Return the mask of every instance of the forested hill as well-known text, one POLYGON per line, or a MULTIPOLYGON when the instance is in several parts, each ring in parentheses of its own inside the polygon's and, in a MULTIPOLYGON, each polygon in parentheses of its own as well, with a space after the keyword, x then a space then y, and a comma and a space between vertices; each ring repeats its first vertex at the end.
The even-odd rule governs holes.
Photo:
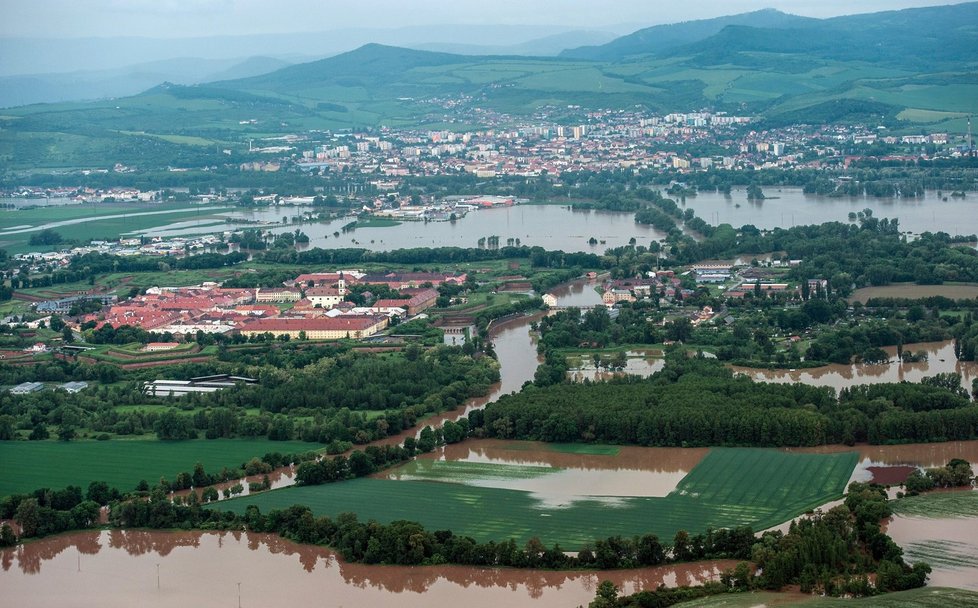
POLYGON ((642 29, 599 46, 585 46, 564 50, 559 56, 564 58, 614 61, 624 59, 630 56, 661 52, 703 40, 717 34, 729 26, 747 26, 755 28, 793 28, 817 20, 784 13, 774 9, 766 9, 752 12, 715 18, 654 26, 642 29))
POLYGON ((377 44, 368 44, 355 50, 320 60, 291 66, 266 74, 244 79, 214 83, 225 88, 270 90, 279 89, 286 93, 314 84, 334 83, 343 86, 380 86, 401 80, 413 70, 482 61, 490 57, 476 58, 453 54, 417 50, 377 44))
POLYGON ((88 103, 41 104, 5 109, 0 132, 0 156, 12 161, 12 168, 93 166, 107 158, 138 166, 181 166, 206 164, 228 144, 241 143, 245 134, 288 134, 302 131, 452 123, 461 128, 482 126, 486 109, 514 116, 530 116, 544 109, 552 121, 580 121, 583 111, 598 109, 636 109, 664 114, 704 109, 761 117, 768 125, 865 122, 897 129, 924 125, 931 131, 963 129, 963 118, 978 110, 975 50, 978 46, 978 2, 819 20, 805 19, 770 11, 674 26, 645 37, 637 33, 629 50, 607 58, 483 56, 430 52, 373 44, 334 57, 288 67, 260 76, 191 86, 159 85, 141 94, 88 103), (646 40, 645 52, 633 54, 646 40))
POLYGON ((932 67, 941 62, 952 62, 962 65, 973 63, 978 33, 973 25, 978 22, 978 2, 843 16, 824 20, 800 17, 769 9, 740 15, 647 28, 597 47, 582 47, 565 51, 560 57, 609 61, 619 61, 643 55, 663 57, 699 57, 703 65, 708 65, 721 56, 755 52, 791 53, 808 52, 811 58, 881 62, 894 65, 932 67))

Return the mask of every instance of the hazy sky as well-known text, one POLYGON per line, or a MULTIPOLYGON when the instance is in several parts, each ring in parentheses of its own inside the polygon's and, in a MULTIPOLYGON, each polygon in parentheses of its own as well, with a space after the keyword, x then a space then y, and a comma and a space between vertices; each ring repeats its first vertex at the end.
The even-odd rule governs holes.
POLYGON ((321 31, 350 27, 393 28, 403 26, 482 23, 498 24, 566 25, 591 29, 624 24, 641 26, 718 16, 766 8, 774 8, 800 15, 821 17, 913 7, 957 3, 947 0, 708 0, 686 2, 651 0, 252 0, 0 0, 0 37, 101 37, 134 36, 165 38, 174 37, 321 31))

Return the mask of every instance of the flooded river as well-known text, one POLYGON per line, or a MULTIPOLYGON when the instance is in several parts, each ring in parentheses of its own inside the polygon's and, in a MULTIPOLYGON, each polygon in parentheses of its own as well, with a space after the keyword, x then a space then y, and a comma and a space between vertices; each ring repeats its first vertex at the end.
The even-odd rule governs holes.
POLYGON ((371 566, 344 563, 333 551, 320 547, 296 544, 273 535, 248 533, 123 531, 93 531, 56 537, 0 551, 0 585, 5 605, 23 607, 56 605, 104 608, 138 606, 266 607, 271 606, 319 607, 390 606, 400 608, 460 605, 471 608, 522 605, 532 601, 534 606, 565 608, 589 603, 602 580, 610 580, 627 592, 667 585, 693 585, 717 578, 721 571, 734 565, 731 561, 707 562, 670 567, 605 572, 563 571, 559 572, 450 566, 422 567, 371 566))
MULTIPOLYGON (((405 222, 397 226, 380 228, 360 228, 344 234, 342 229, 352 218, 341 218, 330 222, 272 227, 273 232, 291 231, 298 227, 311 237, 311 247, 361 247, 381 251, 403 248, 448 246, 475 247, 481 237, 499 236, 501 245, 509 239, 520 239, 520 244, 567 251, 602 252, 608 248, 626 245, 632 237, 642 246, 665 235, 651 227, 635 224, 633 213, 594 211, 572 211, 565 205, 528 205, 475 211, 455 222, 405 222), (588 242, 592 237, 598 241, 594 246, 588 242)), ((926 231, 968 235, 978 233, 978 195, 944 201, 936 191, 928 191, 921 199, 880 199, 864 197, 829 198, 804 194, 800 188, 764 188, 768 200, 748 201, 744 189, 734 190, 729 197, 716 192, 705 192, 687 199, 682 207, 694 209, 697 215, 711 224, 728 223, 736 227, 750 224, 762 229, 769 229, 833 221, 848 222, 848 213, 871 209, 876 217, 898 218, 902 230, 917 234, 926 231)), ((294 216, 306 207, 234 211, 226 216, 257 222, 280 222, 283 216, 294 216)), ((175 234, 171 227, 189 233, 208 232, 227 228, 200 226, 195 228, 163 226, 160 233, 175 234)))
POLYGON ((875 218, 898 218, 901 230, 915 233, 944 231, 949 233, 966 235, 978 233, 978 196, 972 194, 962 199, 949 198, 946 202, 936 191, 927 191, 923 197, 916 199, 883 199, 868 197, 854 197, 832 198, 805 194, 801 188, 778 188, 764 187, 763 192, 769 198, 759 201, 747 201, 744 188, 732 190, 730 197, 714 192, 704 192, 695 197, 687 198, 685 207, 694 209, 697 215, 711 224, 728 223, 735 227, 751 224, 761 229, 796 226, 834 221, 848 222, 848 213, 871 209, 875 218))
MULTIPOLYGON (((610 579, 628 592, 668 585, 695 584, 717 576, 730 563, 706 563, 687 566, 602 573, 499 570, 449 566, 404 568, 344 564, 328 549, 294 544, 274 536, 244 533, 116 531, 87 532, 46 539, 0 552, 0 584, 5 604, 20 606, 236 606, 241 582, 241 606, 436 606, 462 603, 471 607, 510 605, 566 606, 587 605, 601 580, 610 579)), ((570 470, 560 484, 522 488, 540 494, 575 491, 606 478, 598 491, 610 496, 641 491, 656 496, 672 487, 702 458, 706 450, 621 447, 616 457, 564 453, 530 442, 471 441, 448 447, 425 458, 560 468, 570 470)), ((501 363, 501 381, 489 396, 426 423, 437 424, 518 389, 533 376, 538 360, 529 324, 540 317, 526 316, 495 324, 491 335, 501 363)), ((872 477, 871 467, 940 465, 957 456, 978 463, 978 441, 907 446, 826 446, 814 451, 859 451, 862 458, 852 478, 872 477)), ((291 484, 291 475, 287 472, 274 479, 276 487, 291 484)), ((946 357, 946 345, 934 345, 935 354, 946 357)), ((896 374, 925 374, 913 367, 896 374)))

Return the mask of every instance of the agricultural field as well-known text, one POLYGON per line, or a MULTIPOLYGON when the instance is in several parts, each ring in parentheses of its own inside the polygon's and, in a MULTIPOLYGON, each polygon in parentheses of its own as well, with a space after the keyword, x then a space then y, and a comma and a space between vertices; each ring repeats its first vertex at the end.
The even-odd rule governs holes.
POLYGON ((953 283, 937 285, 920 285, 907 283, 905 284, 894 284, 885 286, 867 287, 855 290, 848 299, 850 303, 858 301, 864 304, 871 298, 899 298, 916 299, 939 296, 955 299, 972 299, 978 296, 978 284, 968 283, 953 283))
POLYGON ((619 534, 625 536, 650 532, 669 541, 680 528, 696 533, 711 527, 749 525, 757 529, 771 527, 841 496, 859 457, 854 452, 831 455, 790 454, 774 450, 735 448, 712 450, 666 497, 604 496, 576 496, 563 502, 545 500, 531 492, 491 487, 494 479, 508 482, 557 474, 561 470, 534 466, 457 462, 413 467, 407 481, 364 478, 336 484, 285 489, 227 503, 227 507, 241 513, 251 503, 266 511, 303 503, 316 513, 334 516, 343 512, 355 512, 362 518, 387 522, 402 519, 418 521, 430 529, 448 529, 484 541, 514 538, 521 543, 535 536, 548 544, 557 543, 572 551, 595 539, 619 534))
POLYGON ((950 492, 933 492, 900 499, 892 503, 895 514, 908 517, 925 518, 941 518, 974 517, 978 516, 978 491, 952 491, 950 492))
POLYGON ((201 462, 208 473, 215 473, 225 467, 236 468, 253 457, 272 452, 297 453, 313 451, 321 445, 295 441, 285 442, 241 439, 221 440, 160 441, 148 439, 144 440, 77 441, 68 442, 56 441, 0 441, 0 496, 31 491, 40 487, 60 488, 73 484, 85 488, 93 481, 105 481, 123 491, 132 489, 143 479, 155 483, 162 476, 172 480, 179 472, 191 471, 197 462, 201 462))

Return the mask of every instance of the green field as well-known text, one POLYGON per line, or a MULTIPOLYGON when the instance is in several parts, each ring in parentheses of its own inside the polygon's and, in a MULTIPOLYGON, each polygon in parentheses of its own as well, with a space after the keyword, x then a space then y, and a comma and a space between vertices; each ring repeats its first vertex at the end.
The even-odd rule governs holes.
MULTIPOLYGON (((524 542, 535 535, 548 544, 558 543, 573 551, 594 539, 618 534, 627 536, 649 532, 670 540, 679 529, 698 532, 710 527, 750 525, 756 529, 768 528, 841 496, 858 458, 856 453, 830 455, 794 454, 762 449, 713 449, 680 483, 674 492, 663 498, 587 498, 556 507, 543 504, 527 492, 464 485, 476 475, 475 469, 445 464, 446 469, 431 468, 431 476, 441 481, 398 481, 364 478, 342 483, 310 487, 290 488, 228 502, 227 507, 240 513, 251 503, 266 511, 302 503, 318 514, 335 515, 344 512, 355 512, 362 518, 387 522, 402 519, 418 521, 430 529, 449 529, 483 541, 513 538, 524 542)), ((513 474, 524 475, 547 474, 534 467, 519 467, 513 474)))
POLYGON ((764 592, 733 594, 729 594, 680 603, 681 608, 756 608, 762 606, 774 607, 781 606, 804 606, 832 608, 837 607, 862 608, 919 608, 978 607, 978 593, 954 588, 927 587, 908 591, 887 594, 879 596, 855 599, 845 598, 805 597, 795 594, 784 594, 764 592))
POLYGON ((933 492, 905 498, 893 502, 893 509, 896 514, 910 517, 941 518, 968 517, 978 517, 978 491, 964 491, 940 492, 933 492))
POLYGON ((207 472, 217 472, 224 467, 235 468, 253 457, 272 452, 288 453, 305 452, 320 448, 318 444, 299 442, 274 442, 266 440, 200 440, 164 442, 155 440, 72 441, 0 442, 0 496, 31 491, 41 487, 62 488, 68 485, 77 485, 85 488, 93 481, 104 481, 124 491, 134 488, 139 481, 144 479, 154 484, 162 476, 172 480, 179 472, 192 471, 196 462, 201 462, 207 472))

